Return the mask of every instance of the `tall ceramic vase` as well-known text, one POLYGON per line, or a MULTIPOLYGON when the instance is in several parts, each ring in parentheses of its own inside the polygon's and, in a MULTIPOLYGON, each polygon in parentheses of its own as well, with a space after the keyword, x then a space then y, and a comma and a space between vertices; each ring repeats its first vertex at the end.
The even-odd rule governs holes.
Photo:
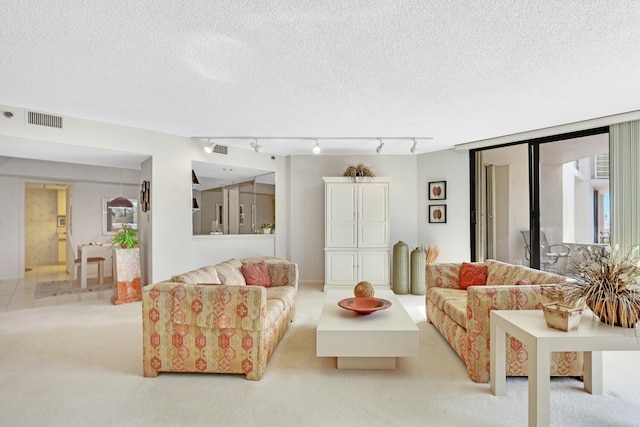
POLYGON ((398 241, 393 248, 393 291, 397 294, 409 294, 409 248, 407 244, 402 241, 398 241))
POLYGON ((111 300, 115 305, 137 301, 141 301, 141 278, 140 255, 140 249, 136 247, 134 248, 124 249, 118 248, 114 249, 115 276, 114 279, 114 294, 111 300))
POLYGON ((417 246, 411 253, 411 294, 416 295, 425 295, 426 291, 426 285, 425 281, 426 277, 426 254, 424 250, 417 246))

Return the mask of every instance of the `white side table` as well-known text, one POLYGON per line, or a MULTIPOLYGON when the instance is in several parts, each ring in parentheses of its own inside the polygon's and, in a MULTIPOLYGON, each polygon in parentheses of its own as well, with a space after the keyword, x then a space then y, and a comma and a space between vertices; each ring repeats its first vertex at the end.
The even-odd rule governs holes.
POLYGON ((566 332, 550 328, 546 325, 543 312, 539 310, 495 310, 491 312, 490 351, 490 389, 495 396, 506 395, 506 334, 509 334, 527 346, 529 361, 528 384, 528 412, 529 426, 548 426, 550 422, 550 352, 584 351, 584 386, 586 391, 592 394, 603 394, 602 351, 640 350, 640 341, 634 329, 615 327, 601 323, 588 311, 584 314, 578 330, 566 332))

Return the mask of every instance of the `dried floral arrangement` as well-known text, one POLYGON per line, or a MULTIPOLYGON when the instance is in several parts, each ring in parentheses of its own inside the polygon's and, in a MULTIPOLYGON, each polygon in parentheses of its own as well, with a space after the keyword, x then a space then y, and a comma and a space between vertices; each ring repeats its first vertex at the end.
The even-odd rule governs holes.
POLYGON ((636 327, 640 318, 640 257, 637 246, 622 251, 619 247, 586 246, 576 248, 576 256, 572 258, 571 263, 576 281, 566 283, 560 286, 565 293, 565 302, 575 306, 584 304, 592 310, 604 323, 629 328, 636 327))
POLYGON ((375 175, 372 170, 372 169, 362 164, 358 164, 356 165, 352 165, 348 166, 343 174, 344 177, 350 177, 354 181, 359 177, 375 177, 375 175))
POLYGON ((429 264, 434 264, 436 261, 439 255, 439 249, 437 246, 433 246, 429 245, 428 248, 421 244, 421 249, 425 252, 426 258, 426 263, 429 264))

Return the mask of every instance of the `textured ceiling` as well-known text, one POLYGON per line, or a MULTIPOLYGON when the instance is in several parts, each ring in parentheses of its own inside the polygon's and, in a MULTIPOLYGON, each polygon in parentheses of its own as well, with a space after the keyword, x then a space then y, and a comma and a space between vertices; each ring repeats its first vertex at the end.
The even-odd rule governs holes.
MULTIPOLYGON (((0 104, 166 132, 183 136, 434 137, 419 141, 418 152, 432 151, 467 142, 640 109, 640 2, 603 0, 522 1, 415 0, 361 1, 263 0, 255 1, 79 0, 4 0, 0 17, 0 104)), ((374 154, 377 140, 322 140, 323 154, 374 154)), ((306 140, 260 141, 266 152, 276 154, 309 154, 314 142, 306 140)), ((386 141, 384 154, 408 154, 413 141, 386 141)), ((249 141, 228 140, 223 143, 249 148, 249 141)))

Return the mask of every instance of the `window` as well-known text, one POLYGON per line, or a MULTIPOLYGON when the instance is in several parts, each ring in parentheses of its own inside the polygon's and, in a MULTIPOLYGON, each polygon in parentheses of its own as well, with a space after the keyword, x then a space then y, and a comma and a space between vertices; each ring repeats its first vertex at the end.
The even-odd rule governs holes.
POLYGON ((137 229, 137 200, 133 199, 128 199, 133 203, 133 208, 127 208, 111 207, 110 204, 112 198, 103 198, 102 205, 103 203, 102 213, 103 235, 113 235, 125 225, 130 228, 137 229))

